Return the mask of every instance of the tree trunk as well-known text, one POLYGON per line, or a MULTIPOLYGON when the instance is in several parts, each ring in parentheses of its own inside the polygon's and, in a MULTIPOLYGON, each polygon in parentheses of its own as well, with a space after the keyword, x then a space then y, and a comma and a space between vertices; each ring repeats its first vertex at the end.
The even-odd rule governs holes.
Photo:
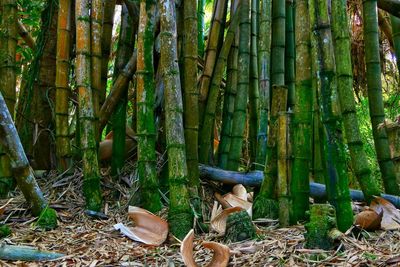
POLYGON ((76 85, 78 90, 79 120, 80 142, 80 148, 82 152, 83 168, 83 190, 86 202, 87 209, 95 211, 99 211, 102 206, 102 197, 100 185, 100 175, 98 163, 97 152, 93 102, 93 95, 91 89, 91 60, 90 53, 91 49, 90 42, 90 21, 89 0, 83 0, 76 3, 75 9, 76 23, 76 85))
POLYGON ((347 0, 337 0, 332 3, 332 32, 335 43, 335 55, 338 89, 344 126, 348 148, 350 153, 352 166, 356 177, 367 200, 370 201, 374 195, 380 195, 381 192, 377 184, 372 175, 361 137, 354 98, 351 57, 350 37, 346 5, 347 7, 347 0))
POLYGON ((168 159, 170 198, 169 211, 169 221, 171 232, 181 240, 193 226, 193 217, 190 205, 188 187, 188 177, 186 161, 185 140, 183 122, 183 105, 179 69, 177 61, 177 37, 175 15, 174 0, 162 0, 160 4, 161 28, 161 65, 163 77, 165 97, 164 99, 166 135, 168 159))
POLYGON ((391 194, 400 194, 399 186, 396 181, 396 175, 394 165, 391 159, 390 154, 387 136, 385 129, 379 129, 379 125, 384 122, 385 118, 384 107, 382 93, 381 71, 379 45, 379 36, 377 16, 377 0, 363 0, 363 19, 364 31, 365 53, 367 84, 370 114, 375 147, 385 189, 385 192, 391 194))
POLYGON ((319 65, 318 71, 320 79, 320 91, 321 117, 327 139, 326 149, 327 159, 328 179, 326 183, 327 185, 328 199, 336 209, 339 230, 345 231, 353 224, 353 216, 349 193, 347 167, 345 159, 343 139, 340 134, 340 130, 342 129, 339 116, 334 113, 332 99, 334 92, 335 66, 334 62, 332 38, 328 10, 328 3, 324 0, 311 0, 309 1, 311 27, 313 31, 313 35, 317 43, 317 53, 319 65))

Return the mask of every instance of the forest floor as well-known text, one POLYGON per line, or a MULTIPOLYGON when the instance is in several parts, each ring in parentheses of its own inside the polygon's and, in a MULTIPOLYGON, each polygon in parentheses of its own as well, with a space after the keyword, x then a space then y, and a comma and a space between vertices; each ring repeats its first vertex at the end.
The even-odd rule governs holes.
MULTIPOLYGON (((0 261, 0 266, 169 266, 183 266, 183 261, 179 251, 180 244, 178 240, 170 235, 166 242, 159 247, 142 245, 125 237, 114 229, 113 225, 121 222, 128 226, 132 225, 128 218, 127 211, 127 194, 129 190, 127 186, 120 184, 115 188, 109 176, 105 175, 103 181, 105 192, 104 212, 109 219, 94 219, 84 215, 84 199, 80 192, 82 174, 77 173, 61 178, 52 172, 38 180, 43 190, 50 201, 52 207, 57 210, 59 225, 57 229, 43 232, 34 225, 37 218, 32 217, 21 194, 15 195, 6 207, 1 212, 1 221, 11 227, 12 235, 2 240, 7 244, 33 246, 40 249, 62 253, 67 256, 57 260, 38 263, 31 263, 4 261, 0 261), (119 201, 115 199, 115 191, 119 192, 119 201)), ((304 249, 304 227, 299 225, 288 228, 277 228, 277 221, 262 225, 257 225, 259 234, 263 237, 256 240, 227 244, 231 251, 231 256, 229 266, 379 266, 400 266, 400 231, 379 231, 370 233, 363 231, 350 230, 342 238, 336 249, 331 251, 304 249)), ((196 234, 194 252, 194 257, 199 266, 203 266, 212 258, 211 251, 201 248, 200 241, 209 240, 224 242, 214 234, 196 234)), ((204 183, 203 189, 207 210, 213 205, 212 194, 212 184, 204 183)), ((126 175, 123 180, 128 183, 135 179, 133 175, 126 175)), ((166 218, 167 210, 165 209, 160 213, 161 217, 166 218)), ((6 204, 8 200, 2 200, 0 205, 6 204)))

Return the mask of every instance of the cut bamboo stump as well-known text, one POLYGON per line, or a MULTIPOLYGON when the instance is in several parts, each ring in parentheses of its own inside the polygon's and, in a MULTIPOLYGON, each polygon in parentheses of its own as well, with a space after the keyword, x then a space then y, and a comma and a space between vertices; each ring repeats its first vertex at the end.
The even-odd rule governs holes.
POLYGON ((305 234, 306 243, 305 246, 312 249, 321 249, 328 250, 333 249, 338 238, 341 234, 337 228, 336 218, 336 214, 335 210, 333 206, 329 204, 315 204, 310 207, 309 215, 310 213, 310 221, 305 226, 307 232, 305 234))
POLYGON ((225 238, 227 241, 236 242, 256 238, 256 230, 254 225, 248 213, 244 210, 236 212, 229 215, 227 221, 226 233, 225 238))

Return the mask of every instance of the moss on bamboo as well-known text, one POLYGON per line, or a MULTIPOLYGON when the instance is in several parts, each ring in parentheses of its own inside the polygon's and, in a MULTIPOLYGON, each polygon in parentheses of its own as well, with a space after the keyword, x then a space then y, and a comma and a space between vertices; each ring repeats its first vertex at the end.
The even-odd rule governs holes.
POLYGON ((138 36, 138 46, 137 51, 138 55, 137 70, 137 125, 138 147, 138 165, 141 200, 143 207, 153 212, 160 210, 162 206, 158 189, 158 182, 156 168, 156 161, 155 140, 156 132, 153 108, 154 106, 154 97, 155 91, 153 57, 154 35, 156 1, 140 0, 140 12, 138 36))
POLYGON ((169 222, 172 233, 180 239, 182 239, 192 227, 193 223, 193 216, 190 204, 190 200, 188 188, 188 173, 186 161, 185 139, 184 135, 183 118, 183 105, 181 88, 179 67, 177 61, 177 48, 175 12, 175 5, 173 0, 163 0, 159 2, 160 6, 161 28, 160 37, 161 35, 161 60, 160 65, 163 78, 165 94, 164 102, 165 112, 165 123, 167 150, 168 157, 169 187, 170 188, 169 197, 170 201, 169 206, 169 222))
POLYGON ((256 229, 248 213, 244 210, 232 213, 228 216, 226 224, 226 229, 225 240, 232 242, 238 242, 250 239, 254 239, 257 235, 256 233, 256 229))
POLYGON ((55 210, 51 208, 47 207, 42 210, 36 223, 36 225, 45 230, 51 230, 56 228, 57 226, 57 214, 55 210))
POLYGON ((336 215, 334 207, 328 204, 315 204, 311 206, 309 216, 310 214, 310 222, 305 225, 306 231, 305 236, 306 242, 305 247, 313 249, 320 249, 329 250, 334 248, 336 239, 338 238, 336 219, 336 215))
POLYGON ((313 103, 311 65, 310 42, 310 30, 307 0, 298 0, 296 3, 295 14, 296 32, 295 40, 296 50, 296 79, 294 105, 293 128, 294 133, 293 138, 293 161, 291 185, 292 208, 292 223, 296 223, 297 221, 306 219, 305 213, 309 208, 309 168, 311 161, 311 147, 312 129, 311 125, 312 121, 312 109, 313 103))
POLYGON ((353 224, 353 216, 350 199, 350 195, 348 181, 347 167, 345 159, 343 138, 339 133, 342 128, 340 120, 340 115, 334 113, 332 97, 334 93, 335 66, 334 62, 332 37, 330 27, 330 21, 328 13, 328 7, 326 1, 320 0, 310 0, 310 23, 318 45, 317 52, 319 65, 320 89, 321 117, 327 140, 325 147, 327 157, 326 162, 329 177, 326 183, 327 187, 328 199, 332 205, 336 208, 338 226, 341 231, 345 231, 353 224))
POLYGON ((356 110, 356 106, 354 98, 353 85, 350 35, 348 25, 348 19, 346 6, 348 0, 337 0, 332 3, 332 33, 335 40, 335 58, 337 75, 338 91, 347 143, 351 157, 351 161, 354 172, 368 203, 374 195, 380 195, 381 191, 377 182, 372 175, 366 153, 362 142, 356 110))

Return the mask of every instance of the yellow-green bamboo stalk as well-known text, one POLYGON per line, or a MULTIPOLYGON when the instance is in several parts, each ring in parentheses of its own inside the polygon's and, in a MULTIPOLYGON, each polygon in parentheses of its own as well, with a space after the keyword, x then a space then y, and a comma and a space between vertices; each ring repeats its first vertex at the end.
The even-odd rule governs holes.
POLYGON ((69 111, 68 110, 68 99, 70 95, 69 81, 70 43, 71 17, 71 0, 60 0, 59 2, 57 38, 56 72, 56 140, 57 164, 60 171, 64 171, 69 167, 71 154, 68 118, 69 111))

